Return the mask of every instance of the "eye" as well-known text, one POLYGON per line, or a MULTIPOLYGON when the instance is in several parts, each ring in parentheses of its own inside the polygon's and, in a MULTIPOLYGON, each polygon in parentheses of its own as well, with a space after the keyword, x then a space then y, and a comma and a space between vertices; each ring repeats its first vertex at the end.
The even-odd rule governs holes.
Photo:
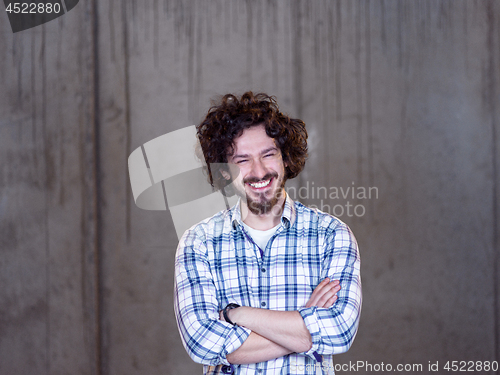
POLYGON ((237 161, 236 164, 241 164, 247 161, 246 159, 244 159, 237 161))
POLYGON ((275 156, 275 153, 270 153, 268 154, 267 154, 263 157, 270 157, 275 156))

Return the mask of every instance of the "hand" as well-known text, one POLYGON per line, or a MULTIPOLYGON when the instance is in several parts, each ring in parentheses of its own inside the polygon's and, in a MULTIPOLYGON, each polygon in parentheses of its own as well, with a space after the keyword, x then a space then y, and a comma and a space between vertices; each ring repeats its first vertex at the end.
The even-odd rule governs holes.
POLYGON ((306 307, 310 307, 314 306, 324 308, 328 308, 332 306, 337 299, 337 293, 341 288, 338 279, 331 282, 329 278, 327 277, 316 287, 306 305, 306 307))

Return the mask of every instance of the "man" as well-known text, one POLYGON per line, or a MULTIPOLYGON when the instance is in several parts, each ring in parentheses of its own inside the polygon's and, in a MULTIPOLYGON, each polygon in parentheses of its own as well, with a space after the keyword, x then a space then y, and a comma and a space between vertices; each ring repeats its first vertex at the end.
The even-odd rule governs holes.
POLYGON ((222 189, 231 182, 240 198, 234 207, 223 211, 189 229, 181 239, 177 250, 175 268, 175 312, 183 344, 194 361, 204 364, 204 374, 298 374, 333 373, 332 355, 348 351, 357 331, 361 306, 361 291, 359 255, 355 238, 348 227, 333 216, 292 201, 285 193, 285 181, 298 175, 304 166, 307 155, 307 135, 304 122, 281 114, 273 96, 248 92, 239 98, 230 94, 223 97, 221 102, 210 109, 205 119, 196 129, 209 171, 210 183, 222 189), (216 163, 227 163, 230 168, 216 171, 212 166, 216 163))

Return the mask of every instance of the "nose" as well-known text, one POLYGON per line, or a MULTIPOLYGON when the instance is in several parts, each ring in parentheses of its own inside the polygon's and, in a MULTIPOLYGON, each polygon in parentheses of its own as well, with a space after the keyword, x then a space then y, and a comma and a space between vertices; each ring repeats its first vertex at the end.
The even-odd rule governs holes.
POLYGON ((254 160, 252 164, 252 176, 262 179, 266 174, 267 173, 267 169, 265 167, 264 163, 259 159, 255 160, 254 160))

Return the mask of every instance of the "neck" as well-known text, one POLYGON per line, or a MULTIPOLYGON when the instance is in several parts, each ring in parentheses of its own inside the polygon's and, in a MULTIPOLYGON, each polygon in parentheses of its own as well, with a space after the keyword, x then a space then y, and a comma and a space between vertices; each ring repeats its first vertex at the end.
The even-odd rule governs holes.
POLYGON ((282 214, 284 206, 286 195, 285 191, 283 193, 275 206, 268 213, 256 215, 249 210, 247 205, 242 199, 240 207, 242 217, 245 224, 254 229, 261 230, 267 230, 272 228, 279 224, 282 214))

